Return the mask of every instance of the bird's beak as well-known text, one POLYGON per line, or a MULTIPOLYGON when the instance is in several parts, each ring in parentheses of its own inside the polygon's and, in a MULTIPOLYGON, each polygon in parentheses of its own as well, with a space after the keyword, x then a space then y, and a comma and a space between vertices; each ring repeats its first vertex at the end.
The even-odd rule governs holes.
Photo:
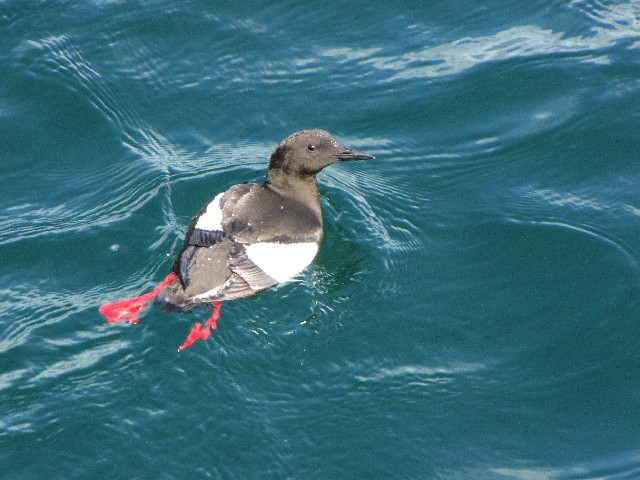
POLYGON ((350 149, 346 149, 334 155, 341 161, 360 160, 365 160, 374 159, 374 156, 364 152, 350 149))

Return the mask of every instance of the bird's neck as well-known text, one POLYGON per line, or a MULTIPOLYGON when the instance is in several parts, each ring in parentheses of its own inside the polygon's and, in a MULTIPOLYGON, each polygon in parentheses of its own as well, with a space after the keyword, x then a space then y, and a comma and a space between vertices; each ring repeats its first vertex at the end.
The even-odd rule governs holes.
POLYGON ((265 184, 270 189, 283 196, 297 201, 312 208, 321 218, 321 210, 319 194, 315 175, 310 175, 300 176, 287 174, 278 169, 271 168, 268 172, 265 184))

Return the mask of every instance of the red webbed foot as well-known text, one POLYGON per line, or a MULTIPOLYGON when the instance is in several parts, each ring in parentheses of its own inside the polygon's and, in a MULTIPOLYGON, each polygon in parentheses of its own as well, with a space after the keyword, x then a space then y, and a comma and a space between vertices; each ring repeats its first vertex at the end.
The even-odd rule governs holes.
POLYGON ((211 330, 217 328, 217 321, 220 315, 221 302, 214 302, 212 315, 207 319, 204 325, 197 321, 193 326, 186 339, 183 344, 178 347, 178 351, 181 351, 188 347, 196 341, 200 339, 205 340, 209 337, 211 330))
POLYGON ((165 279, 150 292, 137 297, 104 304, 99 308, 99 312, 107 318, 107 323, 113 323, 121 321, 125 321, 129 323, 138 323, 139 319, 139 313, 146 305, 150 301, 159 293, 159 291, 174 280, 176 276, 174 273, 170 273, 165 279))

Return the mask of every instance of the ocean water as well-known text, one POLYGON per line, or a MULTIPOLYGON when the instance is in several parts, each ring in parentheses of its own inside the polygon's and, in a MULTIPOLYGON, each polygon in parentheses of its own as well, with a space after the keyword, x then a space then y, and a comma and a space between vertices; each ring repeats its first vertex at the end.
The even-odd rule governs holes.
POLYGON ((479 2, 132 2, 110 1, 76 2, 0 1, 0 430, 0 473, 5 479, 326 479, 640 479, 640 4, 636 1, 567 1, 479 2), (208 340, 176 352, 192 324, 207 317, 204 309, 176 316, 148 307, 138 325, 106 325, 97 310, 102 303, 144 293, 165 277, 192 215, 217 193, 240 181, 262 181, 270 152, 287 135, 310 126, 329 129, 343 144, 375 154, 376 161, 331 166, 319 175, 325 222, 325 241, 315 263, 293 281, 249 299, 224 303, 217 329, 208 340))

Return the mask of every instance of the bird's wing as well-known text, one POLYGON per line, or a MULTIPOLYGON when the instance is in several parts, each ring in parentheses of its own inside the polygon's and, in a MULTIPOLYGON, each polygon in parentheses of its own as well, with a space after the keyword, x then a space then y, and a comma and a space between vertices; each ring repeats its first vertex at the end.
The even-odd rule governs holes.
MULTIPOLYGON (((186 233, 183 247, 176 259, 173 270, 179 277, 187 292, 195 297, 226 300, 248 296, 273 286, 278 282, 264 272, 249 259, 244 248, 247 230, 251 230, 251 222, 239 215, 236 221, 222 221, 223 212, 233 212, 238 202, 247 196, 253 196, 261 189, 261 185, 245 183, 233 186, 201 209, 192 220, 186 233)), ((229 217, 234 218, 232 214, 224 213, 229 217)))
POLYGON ((254 262, 249 259, 244 245, 240 243, 235 243, 231 250, 228 263, 229 269, 242 278, 254 292, 257 292, 272 287, 279 282, 270 276, 257 266, 254 262))
MULTIPOLYGON (((226 267, 216 267, 217 271, 224 270, 228 272, 224 281, 216 283, 208 279, 204 283, 204 285, 214 285, 213 288, 197 289, 198 294, 193 296, 199 300, 207 302, 212 301, 225 301, 250 296, 279 283, 255 265, 248 257, 244 246, 240 243, 233 243, 225 259, 226 267)), ((190 247, 185 250, 185 254, 193 249, 192 259, 188 259, 195 263, 200 263, 205 258, 209 259, 207 248, 190 247)), ((228 240, 222 244, 210 248, 217 249, 231 240, 228 240)), ((186 289, 196 293, 191 286, 186 289)), ((201 274, 200 281, 204 279, 201 274)))
POLYGON ((249 258, 246 248, 253 244, 264 243, 315 242, 322 239, 322 219, 301 204, 279 196, 260 184, 245 183, 236 185, 219 195, 194 217, 186 233, 184 244, 174 264, 173 270, 179 277, 187 292, 202 300, 225 300, 248 296, 276 285, 278 281, 266 273, 249 258))
POLYGON ((217 230, 207 230, 198 228, 194 228, 190 233, 188 240, 188 245, 198 247, 209 247, 221 242, 227 236, 226 232, 217 230))
MULTIPOLYGON (((221 254, 226 256, 225 252, 230 250, 229 233, 221 224, 222 219, 223 199, 228 197, 236 201, 248 192, 250 184, 241 184, 233 187, 224 192, 219 194, 209 203, 202 208, 192 219, 186 232, 183 245, 174 262, 172 271, 178 275, 182 284, 185 288, 190 286, 195 265, 195 260, 199 251, 204 248, 213 248, 215 255, 219 260, 221 254)), ((232 274, 225 267, 221 270, 227 270, 227 275, 220 285, 232 274)))

